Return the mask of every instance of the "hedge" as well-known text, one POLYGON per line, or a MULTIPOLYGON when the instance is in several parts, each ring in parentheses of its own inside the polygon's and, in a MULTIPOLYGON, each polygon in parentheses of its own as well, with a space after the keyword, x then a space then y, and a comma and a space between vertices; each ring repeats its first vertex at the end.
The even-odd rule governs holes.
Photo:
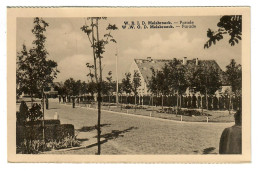
MULTIPOLYGON (((46 120, 45 129, 45 140, 59 140, 63 139, 68 136, 74 136, 74 126, 71 124, 56 124, 59 122, 52 120, 48 121, 49 120, 46 120)), ((27 123, 25 126, 18 125, 17 123, 16 130, 16 142, 18 146, 24 139, 35 140, 42 140, 43 138, 43 129, 42 125, 38 123, 38 121, 33 124, 29 126, 27 123)))

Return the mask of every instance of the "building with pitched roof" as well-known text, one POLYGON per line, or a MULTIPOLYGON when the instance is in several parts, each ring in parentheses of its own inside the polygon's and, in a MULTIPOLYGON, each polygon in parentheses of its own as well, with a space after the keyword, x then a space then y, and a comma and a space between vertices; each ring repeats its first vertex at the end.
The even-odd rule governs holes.
MULTIPOLYGON (((131 74, 131 76, 133 76, 135 71, 136 71, 140 74, 141 78, 141 85, 138 89, 138 94, 142 95, 146 95, 150 94, 147 86, 151 77, 152 77, 152 72, 151 68, 153 67, 154 69, 159 70, 166 64, 167 64, 172 60, 166 59, 152 59, 151 57, 147 57, 147 59, 134 59, 129 71, 131 74)), ((183 64, 182 65, 190 66, 188 65, 200 65, 209 69, 213 68, 219 71, 223 85, 224 86, 226 86, 226 83, 223 72, 224 73, 215 60, 200 60, 197 58, 193 58, 195 59, 188 60, 187 57, 183 57, 183 59, 179 61, 183 64)))

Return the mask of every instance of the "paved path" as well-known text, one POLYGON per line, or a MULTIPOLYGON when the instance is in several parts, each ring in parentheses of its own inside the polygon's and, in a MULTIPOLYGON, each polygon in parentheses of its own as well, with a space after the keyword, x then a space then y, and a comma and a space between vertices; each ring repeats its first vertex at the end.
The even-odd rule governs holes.
MULTIPOLYGON (((101 123, 102 125, 102 154, 192 154, 213 153, 217 153, 220 135, 224 128, 231 126, 234 123, 188 123, 155 118, 115 113, 113 112, 102 111, 101 123)), ((88 139, 85 143, 88 148, 79 149, 62 152, 59 153, 78 154, 95 154, 97 147, 95 143, 96 135, 95 127, 97 120, 97 111, 93 109, 89 109, 84 107, 77 107, 73 109, 71 105, 60 104, 54 101, 50 101, 50 109, 46 111, 45 117, 51 119, 54 117, 55 112, 58 113, 62 124, 66 123, 73 124, 78 133, 78 138, 88 139)))

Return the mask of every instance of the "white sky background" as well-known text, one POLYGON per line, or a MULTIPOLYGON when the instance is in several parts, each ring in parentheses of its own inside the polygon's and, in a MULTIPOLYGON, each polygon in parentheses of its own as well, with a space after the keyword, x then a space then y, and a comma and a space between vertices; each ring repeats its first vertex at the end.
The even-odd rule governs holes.
MULTIPOLYGON (((145 58, 149 56, 153 58, 166 59, 170 59, 177 58, 181 59, 186 56, 190 59, 196 58, 203 59, 215 59, 223 70, 229 64, 230 60, 234 58, 239 64, 241 60, 241 43, 232 47, 228 44, 228 37, 214 45, 208 49, 204 49, 204 44, 207 40, 206 33, 209 28, 217 30, 216 26, 219 20, 220 16, 215 17, 151 17, 129 18, 108 18, 108 20, 100 20, 100 37, 108 32, 105 29, 109 23, 116 24, 119 29, 111 33, 117 41, 117 44, 111 43, 107 46, 102 60, 104 69, 103 76, 107 76, 108 71, 112 71, 114 80, 115 78, 115 59, 116 47, 118 50, 118 61, 119 81, 123 77, 125 72, 128 72, 131 64, 134 58, 145 58), (172 23, 180 20, 185 21, 193 20, 196 27, 195 29, 176 28, 172 29, 140 29, 142 30, 121 29, 125 21, 131 22, 132 21, 146 22, 151 21, 171 21, 172 23)), ((81 31, 80 27, 87 23, 89 25, 90 21, 80 18, 43 18, 49 25, 45 34, 47 38, 46 43, 46 48, 49 53, 49 59, 55 60, 58 64, 59 73, 56 81, 64 81, 69 78, 79 79, 84 81, 88 80, 86 76, 88 71, 85 64, 88 62, 93 64, 92 50, 86 34, 81 31)), ((34 37, 31 31, 33 27, 33 18, 17 18, 17 51, 20 51, 23 43, 29 48, 32 44, 34 37)))

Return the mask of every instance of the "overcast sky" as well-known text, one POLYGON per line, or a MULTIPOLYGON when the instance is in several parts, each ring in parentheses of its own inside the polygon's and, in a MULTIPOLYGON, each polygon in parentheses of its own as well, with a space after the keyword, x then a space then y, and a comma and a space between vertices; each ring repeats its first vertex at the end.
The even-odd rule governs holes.
MULTIPOLYGON (((129 18, 110 18, 100 21, 100 36, 108 33, 105 29, 109 22, 118 26, 119 30, 111 33, 117 41, 117 44, 111 43, 107 45, 103 60, 103 74, 105 77, 110 69, 113 74, 113 79, 115 79, 115 57, 116 49, 118 49, 119 75, 119 79, 123 78, 124 73, 128 72, 134 58, 144 59, 150 57, 160 59, 170 59, 177 58, 181 59, 185 56, 189 59, 197 58, 202 59, 215 59, 220 66, 224 70, 226 65, 229 64, 230 60, 234 59, 241 64, 241 41, 238 45, 231 47, 228 43, 228 37, 225 37, 224 39, 208 49, 202 47, 207 40, 206 33, 209 28, 217 30, 216 25, 220 18, 220 16, 209 17, 151 17, 129 18), (152 29, 121 29, 125 21, 131 22, 132 21, 146 22, 151 21, 169 21, 173 23, 183 21, 191 21, 195 22, 196 28, 182 28, 152 29)), ((75 79, 87 80, 86 76, 88 71, 85 64, 88 62, 93 64, 92 50, 86 34, 81 31, 80 27, 89 22, 83 18, 43 18, 49 25, 45 34, 47 38, 46 43, 46 48, 49 53, 49 59, 55 60, 58 64, 58 68, 60 72, 56 81, 64 81, 72 76, 75 79)), ((17 18, 17 53, 21 50, 23 43, 29 48, 32 47, 32 43, 34 37, 31 31, 33 27, 33 18, 17 18)))

